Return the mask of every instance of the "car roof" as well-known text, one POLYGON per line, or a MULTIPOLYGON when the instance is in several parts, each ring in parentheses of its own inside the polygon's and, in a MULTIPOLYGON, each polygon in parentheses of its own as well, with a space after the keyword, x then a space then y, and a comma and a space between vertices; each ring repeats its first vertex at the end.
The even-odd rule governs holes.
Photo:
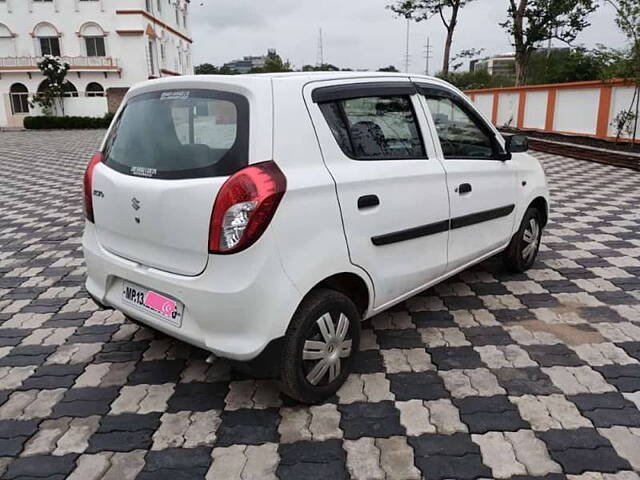
POLYGON ((446 87, 458 91, 452 85, 438 78, 419 74, 394 72, 346 71, 324 71, 322 72, 288 72, 227 75, 191 75, 171 77, 165 77, 142 82, 132 87, 131 92, 135 94, 137 90, 152 90, 177 87, 187 82, 193 85, 194 83, 201 84, 203 88, 207 88, 207 83, 215 84, 243 86, 249 89, 265 82, 286 81, 293 87, 301 88, 305 85, 312 82, 338 80, 342 81, 351 79, 356 80, 368 79, 377 80, 397 80, 411 78, 412 80, 446 87))

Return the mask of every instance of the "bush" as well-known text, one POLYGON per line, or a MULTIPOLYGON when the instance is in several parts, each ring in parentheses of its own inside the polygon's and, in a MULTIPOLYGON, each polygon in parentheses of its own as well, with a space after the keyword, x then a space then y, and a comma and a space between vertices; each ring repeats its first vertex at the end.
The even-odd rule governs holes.
POLYGON ((55 116, 28 116, 24 118, 24 128, 29 129, 101 129, 108 128, 113 118, 114 114, 108 113, 102 117, 90 117, 68 116, 61 117, 55 116))

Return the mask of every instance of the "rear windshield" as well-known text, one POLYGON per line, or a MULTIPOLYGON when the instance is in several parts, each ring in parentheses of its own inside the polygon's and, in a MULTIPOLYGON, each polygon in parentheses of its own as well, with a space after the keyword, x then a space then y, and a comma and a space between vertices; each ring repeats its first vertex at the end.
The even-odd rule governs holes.
POLYGON ((203 90, 171 90, 141 94, 130 99, 116 121, 105 144, 104 156, 106 165, 120 172, 136 176, 168 179, 209 177, 231 175, 248 164, 249 109, 247 99, 241 95, 227 92, 203 90))

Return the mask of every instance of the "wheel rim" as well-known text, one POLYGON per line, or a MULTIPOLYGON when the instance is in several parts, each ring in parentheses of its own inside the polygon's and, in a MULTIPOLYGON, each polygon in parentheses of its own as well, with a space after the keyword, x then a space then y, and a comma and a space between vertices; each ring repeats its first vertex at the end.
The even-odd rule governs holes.
POLYGON ((522 257, 526 262, 530 262, 534 259, 537 249, 538 243, 540 239, 540 228, 535 218, 531 218, 523 233, 523 242, 524 246, 522 249, 522 257))
POLYGON ((352 347, 352 340, 349 335, 350 322, 346 315, 342 313, 333 315, 327 312, 317 319, 306 340, 302 351, 303 369, 306 379, 312 386, 318 386, 323 379, 327 378, 327 383, 331 383, 339 377, 343 366, 343 359, 350 358, 352 347))

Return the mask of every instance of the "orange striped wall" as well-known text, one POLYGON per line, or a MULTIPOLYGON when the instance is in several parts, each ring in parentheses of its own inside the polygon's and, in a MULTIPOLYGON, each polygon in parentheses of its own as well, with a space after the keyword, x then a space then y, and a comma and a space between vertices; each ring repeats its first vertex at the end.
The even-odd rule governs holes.
MULTIPOLYGON (((620 78, 606 81, 587 81, 513 87, 504 87, 468 90, 464 92, 475 102, 480 95, 492 95, 491 102, 491 111, 488 116, 494 124, 497 124, 501 93, 518 94, 518 109, 515 125, 518 129, 586 136, 609 140, 616 139, 608 134, 609 129, 612 101, 612 94, 615 87, 631 87, 635 84, 620 78), (594 134, 586 134, 565 129, 561 131, 555 127, 556 109, 558 91, 571 90, 580 90, 583 89, 599 89, 597 108, 593 113, 596 125, 594 134), (542 107, 545 111, 544 128, 525 128, 525 115, 527 104, 527 92, 546 91, 547 105, 542 107)), ((640 144, 640 138, 635 141, 640 144)))

